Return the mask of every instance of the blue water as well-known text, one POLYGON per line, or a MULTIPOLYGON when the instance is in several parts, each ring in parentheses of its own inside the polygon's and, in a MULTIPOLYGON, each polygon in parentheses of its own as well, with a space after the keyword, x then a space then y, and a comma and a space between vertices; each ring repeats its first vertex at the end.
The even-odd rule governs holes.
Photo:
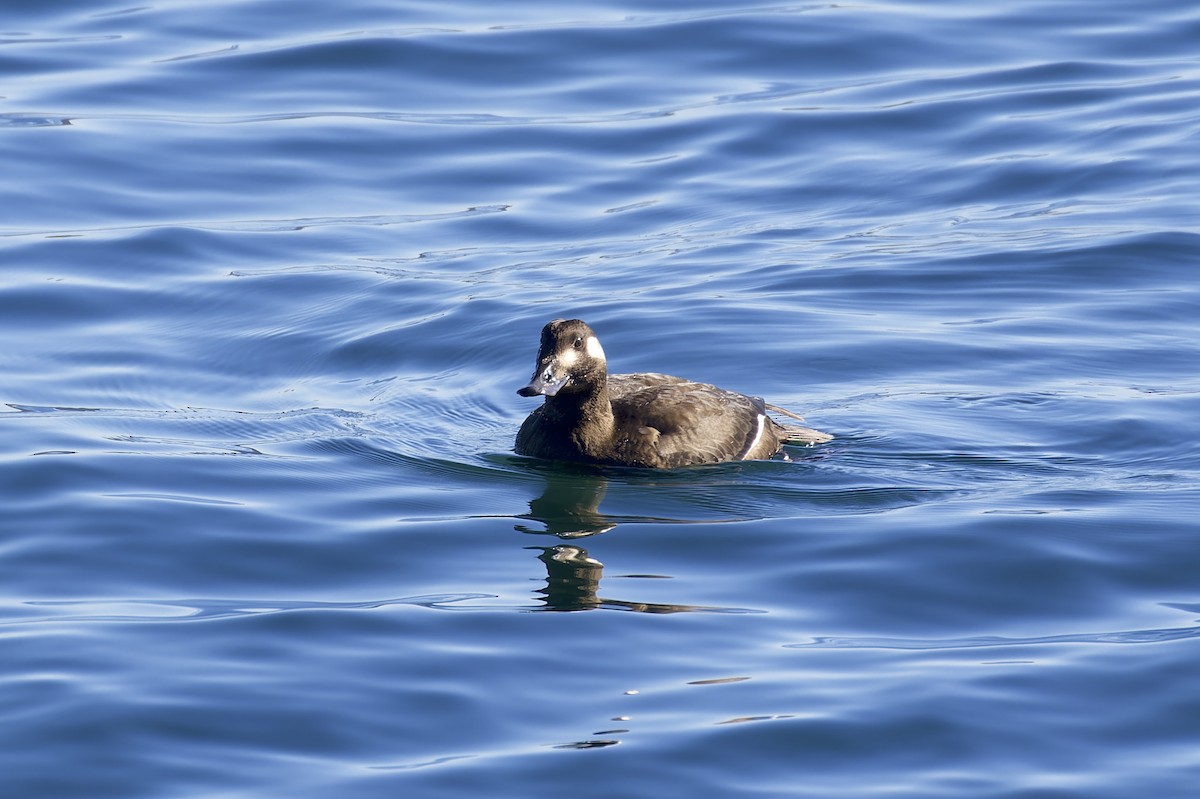
POLYGON ((1200 768, 1200 9, 1188 0, 752 5, 729 0, 560 3, 178 0, 148 6, 61 0, 5 4, 0 27, 0 797, 830 797, 1196 797, 1200 768), (614 371, 656 370, 714 382, 798 411, 837 440, 781 460, 661 472, 569 468, 512 455, 512 434, 535 403, 514 394, 531 373, 539 328, 553 316, 582 316, 599 332, 614 371))

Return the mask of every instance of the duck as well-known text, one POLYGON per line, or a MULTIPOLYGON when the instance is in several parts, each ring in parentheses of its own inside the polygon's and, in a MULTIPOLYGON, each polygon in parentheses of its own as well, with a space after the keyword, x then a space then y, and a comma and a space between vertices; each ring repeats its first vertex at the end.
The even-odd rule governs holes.
POLYGON ((516 392, 523 397, 543 396, 545 401, 528 415, 515 435, 515 453, 545 459, 601 465, 660 469, 773 458, 787 444, 814 446, 832 440, 832 435, 806 427, 781 424, 767 415, 768 410, 803 421, 801 417, 753 397, 707 384, 660 373, 608 374, 605 352, 595 332, 581 319, 554 319, 543 327, 532 380, 516 392))

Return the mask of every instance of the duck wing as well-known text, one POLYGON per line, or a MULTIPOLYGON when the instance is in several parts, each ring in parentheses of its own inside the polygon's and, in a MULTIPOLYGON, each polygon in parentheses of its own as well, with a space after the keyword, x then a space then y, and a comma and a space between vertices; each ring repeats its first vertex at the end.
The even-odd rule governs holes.
POLYGON ((663 468, 757 458, 771 458, 779 449, 778 425, 767 417, 763 401, 710 385, 667 375, 646 373, 630 375, 609 375, 609 388, 615 423, 614 450, 620 459, 641 465, 663 468))

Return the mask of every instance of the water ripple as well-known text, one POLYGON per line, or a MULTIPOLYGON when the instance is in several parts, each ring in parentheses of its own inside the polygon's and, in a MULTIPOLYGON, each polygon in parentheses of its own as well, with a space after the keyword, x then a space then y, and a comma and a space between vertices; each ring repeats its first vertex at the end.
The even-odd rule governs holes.
POLYGON ((1015 648, 1059 644, 1133 644, 1160 643, 1200 637, 1200 627, 1183 627, 1094 633, 1081 633, 1022 638, 1018 637, 984 636, 943 639, 921 639, 850 637, 814 637, 811 642, 785 645, 786 649, 878 649, 901 650, 930 650, 934 651, 998 647, 1015 648))
POLYGON ((179 228, 203 231, 264 233, 279 232, 297 232, 312 228, 338 226, 353 227, 357 226, 382 227, 461 219, 483 214, 503 213, 510 206, 498 205, 469 207, 458 211, 426 214, 395 214, 360 216, 299 218, 291 219, 164 222, 152 224, 79 229, 33 230, 0 230, 0 238, 39 237, 73 237, 179 228))
POLYGON ((69 420, 80 423, 79 447, 62 452, 75 452, 95 447, 87 445, 97 440, 144 445, 136 450, 124 450, 128 454, 143 454, 149 451, 171 451, 184 454, 212 454, 213 448, 235 454, 265 455, 260 449, 268 445, 343 436, 348 432, 361 434, 368 419, 363 412, 320 408, 293 409, 271 412, 258 412, 200 408, 162 409, 129 409, 37 406, 8 403, 12 411, 0 414, 0 419, 16 424, 24 418, 44 424, 48 415, 60 420, 60 428, 69 420))
POLYGON ((225 599, 190 599, 168 600, 120 599, 95 601, 77 600, 31 600, 22 604, 26 607, 55 610, 55 614, 38 617, 20 617, 25 611, 9 607, 9 612, 18 618, 0 619, 0 625, 76 622, 120 622, 206 621, 236 617, 319 610, 374 610, 398 606, 414 606, 432 609, 450 609, 460 603, 494 598, 493 595, 465 593, 421 596, 357 602, 337 602, 225 599))

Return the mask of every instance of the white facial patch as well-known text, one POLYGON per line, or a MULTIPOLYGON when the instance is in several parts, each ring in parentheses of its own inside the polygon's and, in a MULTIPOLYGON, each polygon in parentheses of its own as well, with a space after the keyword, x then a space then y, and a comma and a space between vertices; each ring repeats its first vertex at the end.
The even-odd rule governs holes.
POLYGON ((560 366, 570 369, 578 360, 578 351, 571 349, 560 353, 557 360, 560 366))
POLYGON ((605 354, 598 340, 595 336, 589 336, 586 341, 586 350, 589 356, 600 361, 606 361, 605 354))

